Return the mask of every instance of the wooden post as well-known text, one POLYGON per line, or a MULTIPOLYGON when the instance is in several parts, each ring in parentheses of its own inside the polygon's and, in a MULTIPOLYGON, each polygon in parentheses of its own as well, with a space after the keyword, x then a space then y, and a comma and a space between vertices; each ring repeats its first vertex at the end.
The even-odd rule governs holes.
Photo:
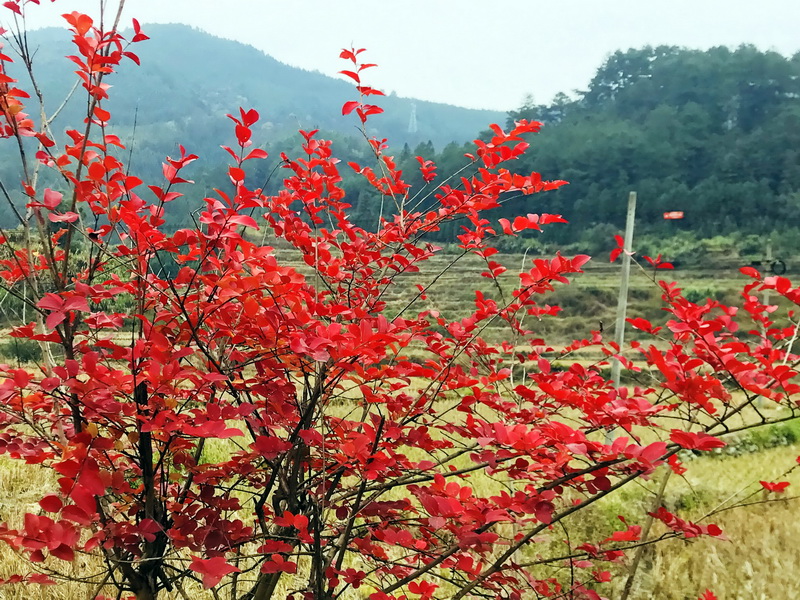
MULTIPOLYGON (((763 268, 762 274, 766 276, 772 273, 773 254, 771 238, 767 238, 765 262, 766 264, 763 268)), ((769 289, 763 291, 763 303, 766 307, 770 304, 771 296, 769 289)), ((756 406, 758 409, 763 408, 764 404, 763 396, 758 396, 756 400, 756 406)), ((763 330, 766 337, 766 325, 763 330)))
MULTIPOLYGON (((621 353, 623 347, 626 318, 629 282, 632 245, 637 195, 636 191, 631 191, 629 195, 625 231, 621 281, 619 293, 615 331, 615 340, 621 353)), ((620 378, 621 362, 616 358, 612 364, 612 379, 615 389, 620 387, 620 378)), ((607 430, 605 438, 606 443, 610 443, 614 436, 612 430, 607 430)))
MULTIPOLYGON (((624 341, 627 307, 632 245, 637 197, 637 193, 633 190, 629 195, 625 231, 621 281, 618 299, 618 303, 615 330, 615 341, 619 347, 621 352, 624 341)), ((615 387, 619 387, 621 362, 615 359, 612 366, 612 379, 615 387)))
MULTIPOLYGON (((764 272, 766 275, 768 270, 772 274, 773 255, 771 238, 768 238, 766 245, 766 265, 764 268, 764 272)), ((770 290, 765 290, 763 294, 763 305, 769 305, 770 301, 770 290)))
POLYGON ((647 546, 643 543, 649 541, 649 536, 654 520, 653 514, 661 507, 667 484, 673 470, 666 467, 656 494, 653 500, 652 509, 647 518, 641 534, 642 545, 637 548, 621 595, 619 600, 627 600, 633 588, 637 571, 647 546))

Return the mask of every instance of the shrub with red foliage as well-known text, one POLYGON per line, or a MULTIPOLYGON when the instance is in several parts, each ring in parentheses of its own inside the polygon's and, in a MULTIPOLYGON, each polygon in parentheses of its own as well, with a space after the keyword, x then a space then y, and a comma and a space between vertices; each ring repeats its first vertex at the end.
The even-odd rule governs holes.
MULTIPOLYGON (((2 232, 1 287, 26 305, 31 320, 14 323, 10 336, 40 343, 44 358, 35 366, 0 365, 0 453, 52 472, 57 483, 21 521, 0 527, 0 539, 37 564, 46 560, 52 579, 71 578, 72 569, 58 567, 83 552, 102 556, 105 573, 86 573, 87 579, 148 600, 191 579, 233 598, 337 598, 356 588, 367 588, 372 598, 558 597, 597 598, 612 574, 607 570, 642 533, 639 524, 588 539, 569 539, 557 556, 548 556, 542 540, 562 536, 557 524, 666 463, 683 473, 677 452, 717 449, 759 397, 794 409, 798 390, 793 326, 783 327, 754 294, 766 288, 797 304, 800 293, 787 279, 751 274, 740 311, 713 301, 691 304, 674 284, 661 284, 669 319, 661 329, 640 318, 632 324, 653 337, 653 344, 637 344, 640 362, 624 361, 633 372, 650 369, 644 384, 615 389, 602 368, 622 352, 598 333, 556 351, 538 337, 535 323, 558 312, 542 296, 580 271, 588 256, 535 258, 517 275, 493 259, 497 239, 564 222, 562 216, 529 214, 493 222, 491 212, 506 194, 535 194, 564 184, 511 170, 540 124, 522 121, 507 133, 496 125, 465 159, 470 166, 460 179, 446 179, 429 159, 418 158, 426 188, 411 191, 382 140, 369 140, 373 165, 341 165, 330 142, 302 130, 303 156, 280 155, 285 179, 275 195, 252 185, 251 164, 266 158, 253 135, 260 116, 254 108, 235 111, 228 177, 205 201, 196 227, 171 232, 163 224, 170 203, 186 191, 193 154, 180 145, 178 157, 164 161, 163 180, 146 183, 128 173, 123 141, 109 131, 106 76, 126 61, 139 62, 130 45, 148 39, 135 20, 130 42, 118 31, 75 11, 65 15, 76 50, 71 59, 88 105, 85 122, 61 135, 30 113, 28 92, 0 69, 3 142, 36 152, 21 152, 25 206, 15 230, 2 232), (440 291, 432 258, 442 253, 427 237, 453 220, 462 226, 451 265, 472 254, 484 261, 486 283, 460 317, 442 315, 430 302, 440 291), (352 221, 341 169, 355 169, 395 208, 370 230, 352 221), (588 366, 577 360, 556 370, 573 352, 591 346, 604 353, 605 361, 588 366), (537 569, 552 562, 571 566, 563 579, 537 569), (36 173, 51 170, 60 184, 42 190, 36 173), (503 342, 487 336, 487 329, 506 327, 503 342)), ((363 84, 362 49, 342 51, 360 98, 344 104, 342 114, 355 113, 361 126, 382 110, 365 100, 381 93, 363 84)), ((687 522, 662 509, 653 513, 673 536, 722 535, 718 527, 687 522)), ((10 36, 28 68, 34 59, 20 31, 10 36)), ((39 2, 14 0, 4 6, 20 14, 39 2)), ((50 582, 40 575, 16 575, 4 582, 50 582)))

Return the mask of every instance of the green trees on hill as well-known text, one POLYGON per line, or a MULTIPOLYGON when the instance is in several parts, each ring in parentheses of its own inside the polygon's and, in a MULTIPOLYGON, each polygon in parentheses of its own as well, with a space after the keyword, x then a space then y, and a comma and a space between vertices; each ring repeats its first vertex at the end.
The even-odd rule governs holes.
MULTIPOLYGON (((568 180, 571 184, 535 198, 534 204, 524 209, 563 214, 574 226, 551 228, 536 241, 575 244, 582 251, 597 252, 608 245, 611 235, 623 226, 627 191, 637 189, 639 196, 637 235, 652 239, 678 236, 689 255, 694 251, 692 240, 728 235, 743 253, 752 236, 772 234, 786 253, 800 252, 800 232, 797 228, 800 198, 800 54, 790 59, 746 45, 737 49, 715 48, 705 51, 663 46, 615 52, 599 69, 587 88, 572 98, 559 93, 550 104, 537 104, 530 98, 517 110, 509 113, 507 126, 521 118, 539 120, 545 125, 528 154, 513 168, 524 174, 538 169, 546 178, 568 180), (680 221, 663 221, 663 211, 684 210, 685 218, 680 221)), ((496 214, 498 218, 520 211, 520 203, 531 199, 510 199, 496 214)), ((438 154, 424 154, 453 168, 453 145, 438 154)))
POLYGON ((638 211, 641 230, 667 236, 682 228, 702 238, 718 235, 784 233, 798 222, 800 179, 800 54, 788 59, 774 52, 761 52, 750 45, 731 50, 721 47, 703 51, 664 46, 615 52, 598 70, 587 90, 568 100, 562 94, 549 105, 534 105, 531 101, 509 115, 509 122, 517 118, 537 118, 547 124, 530 154, 523 160, 521 171, 537 166, 545 176, 567 179, 572 184, 540 198, 547 206, 541 209, 562 212, 577 226, 555 232, 561 242, 574 242, 581 231, 584 243, 601 224, 622 225, 627 190, 637 189, 642 200, 638 211), (684 210, 687 217, 681 222, 663 222, 663 211, 684 210))

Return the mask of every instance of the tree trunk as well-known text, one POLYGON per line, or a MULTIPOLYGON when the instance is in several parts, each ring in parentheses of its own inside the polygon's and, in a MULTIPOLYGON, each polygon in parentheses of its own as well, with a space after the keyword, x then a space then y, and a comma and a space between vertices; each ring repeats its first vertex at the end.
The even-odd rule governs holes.
POLYGON ((149 586, 145 586, 139 590, 135 591, 135 596, 136 600, 156 600, 158 591, 149 590, 149 586))

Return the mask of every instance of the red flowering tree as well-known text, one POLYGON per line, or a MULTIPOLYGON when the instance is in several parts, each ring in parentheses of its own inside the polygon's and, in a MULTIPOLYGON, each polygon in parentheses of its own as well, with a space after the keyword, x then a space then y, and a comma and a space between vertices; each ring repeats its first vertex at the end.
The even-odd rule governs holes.
MULTIPOLYGON (((75 576, 65 566, 79 554, 95 555, 101 567, 84 576, 102 592, 150 600, 166 589, 184 595, 193 582, 228 598, 346 598, 355 589, 374 600, 410 598, 600 598, 608 561, 617 561, 641 538, 638 524, 591 539, 569 539, 555 552, 547 540, 564 537, 557 524, 665 463, 680 473, 679 450, 708 450, 725 444, 716 436, 754 424, 743 417, 759 398, 793 407, 798 390, 793 328, 779 328, 752 293, 766 287, 797 304, 800 292, 785 278, 752 276, 740 312, 714 301, 693 305, 672 284, 661 284, 669 319, 664 329, 638 318, 632 324, 660 342, 638 346, 640 360, 625 367, 650 370, 650 384, 615 388, 604 375, 604 363, 552 368, 577 349, 595 345, 610 361, 620 351, 597 335, 556 352, 536 335, 536 321, 557 313, 541 296, 579 270, 589 257, 534 259, 522 273, 510 273, 496 260, 496 240, 561 221, 561 216, 530 214, 494 223, 488 213, 507 193, 534 194, 563 184, 509 171, 539 124, 521 121, 508 133, 493 125, 491 139, 477 142, 462 176, 438 181, 434 163, 419 158, 426 188, 410 191, 382 140, 370 140, 373 165, 338 164, 331 143, 302 130, 303 156, 281 156, 285 179, 276 195, 254 186, 247 170, 267 155, 251 139, 258 112, 241 108, 230 116, 235 136, 227 179, 205 202, 196 227, 171 232, 164 227, 164 213, 188 185, 186 169, 197 157, 184 149, 163 164, 163 179, 146 184, 125 169, 124 142, 110 132, 105 77, 127 59, 139 62, 129 45, 148 39, 135 20, 130 41, 117 29, 75 12, 64 15, 74 39, 76 73, 87 101, 86 121, 59 138, 38 103, 35 76, 28 88, 0 70, 3 142, 20 150, 24 209, 13 203, 11 181, 1 187, 19 223, 2 234, 2 288, 34 316, 12 325, 10 337, 38 342, 43 358, 35 365, 0 366, 0 452, 53 474, 53 487, 21 521, 0 526, 0 539, 30 560, 33 569, 7 581, 44 583, 75 576), (439 314, 428 305, 441 272, 470 254, 482 259, 486 285, 457 319, 439 314), (353 223, 340 173, 351 168, 368 180, 394 210, 371 230, 353 223), (426 238, 452 220, 463 227, 446 267, 426 267, 441 251, 426 238), (59 182, 42 190, 38 174, 46 168, 59 182), (567 565, 564 578, 543 572, 546 564, 567 565), (485 332, 504 325, 503 342, 486 337, 485 332)), ((381 93, 364 84, 360 49, 342 52, 360 98, 342 107, 362 124, 382 109, 367 102, 381 93)), ((669 536, 721 535, 716 525, 688 522, 662 507, 653 513, 669 536)), ((31 75, 34 58, 21 31, 8 36, 31 75)), ((21 14, 39 0, 11 0, 4 7, 21 14)))

